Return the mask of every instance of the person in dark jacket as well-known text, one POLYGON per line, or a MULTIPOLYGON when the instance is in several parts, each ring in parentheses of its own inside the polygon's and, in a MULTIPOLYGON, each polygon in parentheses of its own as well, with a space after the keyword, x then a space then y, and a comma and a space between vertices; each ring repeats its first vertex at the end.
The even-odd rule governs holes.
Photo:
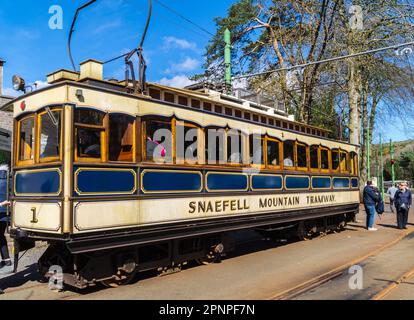
POLYGON ((398 229, 407 229, 408 215, 410 208, 412 204, 412 196, 411 191, 407 188, 407 184, 408 183, 404 182, 400 184, 400 188, 396 193, 394 199, 394 204, 396 208, 397 214, 397 225, 398 229))
POLYGON ((5 232, 7 228, 9 220, 7 213, 7 206, 11 204, 7 200, 7 196, 8 192, 7 188, 8 184, 7 180, 8 176, 8 167, 5 165, 0 165, 0 251, 2 260, 0 263, 0 273, 3 273, 7 269, 11 269, 12 263, 10 258, 9 253, 7 242, 5 235, 5 232))
POLYGON ((363 200, 365 208, 366 214, 367 214, 366 223, 367 230, 372 231, 377 231, 377 230, 374 226, 376 214, 376 206, 377 204, 380 200, 380 194, 376 192, 372 184, 372 181, 368 180, 366 186, 363 191, 363 200))

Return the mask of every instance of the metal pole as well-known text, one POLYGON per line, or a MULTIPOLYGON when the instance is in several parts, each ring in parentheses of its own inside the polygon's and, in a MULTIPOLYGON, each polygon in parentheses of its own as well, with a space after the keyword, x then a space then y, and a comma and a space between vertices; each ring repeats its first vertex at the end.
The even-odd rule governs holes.
POLYGON ((384 199, 384 185, 383 162, 383 149, 382 140, 382 136, 380 133, 380 169, 381 187, 381 191, 382 199, 384 199))
POLYGON ((366 163, 367 167, 367 180, 369 180, 371 179, 370 166, 370 134, 369 127, 368 126, 367 131, 366 140, 367 138, 366 145, 366 155, 367 159, 366 163))
POLYGON ((396 184, 395 183, 395 172, 394 155, 394 145, 392 141, 392 139, 390 139, 390 148, 391 164, 391 169, 392 181, 392 185, 396 184))
POLYGON ((230 31, 227 27, 224 33, 225 51, 225 58, 224 56, 225 64, 225 80, 226 92, 231 95, 232 84, 231 63, 231 33, 230 31))

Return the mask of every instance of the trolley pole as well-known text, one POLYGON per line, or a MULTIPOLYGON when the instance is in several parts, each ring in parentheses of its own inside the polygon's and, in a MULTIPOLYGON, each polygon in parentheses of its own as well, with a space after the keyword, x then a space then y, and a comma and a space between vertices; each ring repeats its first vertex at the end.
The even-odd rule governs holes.
POLYGON ((370 166, 371 165, 370 162, 370 136, 369 127, 367 128, 366 141, 366 155, 367 159, 366 163, 367 169, 366 167, 367 173, 367 180, 369 180, 371 179, 370 166))
POLYGON ((384 199, 384 182, 383 165, 383 147, 382 140, 382 136, 380 133, 380 166, 381 190, 380 188, 381 192, 382 199, 384 199))
POLYGON ((392 141, 392 139, 390 139, 390 151, 391 163, 391 167, 392 185, 396 184, 395 183, 395 169, 394 164, 395 166, 394 157, 394 145, 392 141))
POLYGON ((224 33, 225 51, 224 57, 225 63, 225 80, 226 92, 227 94, 231 94, 232 84, 231 80, 232 76, 231 71, 231 33, 230 31, 227 27, 224 33))

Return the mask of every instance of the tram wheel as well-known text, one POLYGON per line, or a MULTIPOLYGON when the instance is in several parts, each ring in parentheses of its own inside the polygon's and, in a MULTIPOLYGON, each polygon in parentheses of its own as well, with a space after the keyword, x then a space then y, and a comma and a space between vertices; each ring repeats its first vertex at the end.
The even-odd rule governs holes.
POLYGON ((137 272, 133 272, 133 273, 127 275, 122 277, 122 279, 117 276, 114 278, 112 278, 100 281, 105 287, 111 288, 115 288, 120 286, 129 284, 135 277, 136 273, 137 272))
POLYGON ((220 262, 221 258, 221 254, 224 250, 224 246, 221 243, 211 247, 209 252, 203 257, 195 259, 196 262, 201 265, 207 265, 213 263, 220 262))

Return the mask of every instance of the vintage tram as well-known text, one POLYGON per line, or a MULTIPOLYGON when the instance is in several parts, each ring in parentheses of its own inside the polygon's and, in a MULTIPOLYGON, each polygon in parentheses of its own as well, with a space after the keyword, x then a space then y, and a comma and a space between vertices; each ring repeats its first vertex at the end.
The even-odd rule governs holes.
POLYGON ((205 263, 215 259, 232 247, 232 232, 243 229, 255 229, 275 235, 289 231, 305 239, 314 233, 340 229, 355 216, 359 205, 358 146, 329 139, 327 131, 294 121, 276 109, 204 88, 180 89, 148 83, 146 94, 131 93, 124 81, 103 81, 103 64, 95 60, 88 60, 81 64, 79 72, 60 70, 48 75, 49 86, 23 95, 10 102, 6 107, 14 111, 13 180, 11 235, 14 239, 16 254, 31 247, 36 240, 48 241, 49 246, 39 261, 39 271, 47 276, 52 265, 62 267, 65 283, 80 288, 100 282, 109 285, 122 284, 131 279, 136 272, 156 268, 176 268, 190 259, 205 263), (167 133, 162 139, 154 137, 160 130, 167 133), (191 150, 191 161, 185 157, 186 148, 191 150), (215 128, 214 139, 206 133, 215 128), (231 152, 234 145, 238 146, 238 153, 231 152), (178 141, 181 134, 184 140, 182 144, 178 141))

